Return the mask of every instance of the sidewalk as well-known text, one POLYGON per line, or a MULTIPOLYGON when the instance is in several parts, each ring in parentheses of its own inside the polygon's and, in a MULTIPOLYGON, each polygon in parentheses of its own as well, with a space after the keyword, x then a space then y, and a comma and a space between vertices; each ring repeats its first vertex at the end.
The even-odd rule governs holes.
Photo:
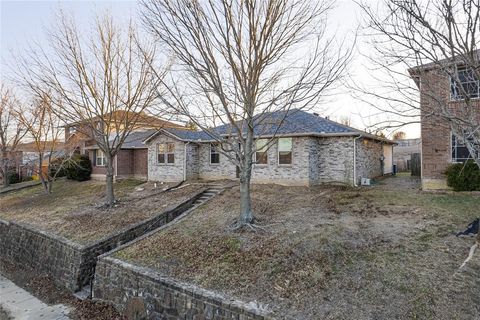
POLYGON ((67 316, 70 309, 66 306, 61 304, 49 306, 41 301, 6 278, 0 275, 0 306, 9 313, 12 318, 16 320, 32 320, 36 319, 49 320, 64 320, 71 319, 67 316))
POLYGON ((9 192, 19 190, 30 187, 35 186, 40 184, 42 183, 38 180, 31 180, 33 181, 19 182, 21 183, 12 184, 6 188, 0 187, 0 194, 8 193, 9 192))

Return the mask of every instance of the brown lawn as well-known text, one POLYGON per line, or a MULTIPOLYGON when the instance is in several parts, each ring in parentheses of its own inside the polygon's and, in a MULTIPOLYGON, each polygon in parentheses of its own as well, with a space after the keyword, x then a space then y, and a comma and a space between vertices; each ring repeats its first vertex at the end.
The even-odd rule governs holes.
POLYGON ((254 208, 261 228, 256 231, 233 232, 229 228, 239 211, 237 187, 214 198, 179 223, 115 254, 116 256, 134 263, 151 267, 169 276, 228 294, 243 301, 255 301, 272 311, 276 318, 302 319, 480 319, 479 297, 480 293, 480 252, 463 270, 457 271, 474 240, 470 238, 456 238, 453 233, 462 229, 479 214, 480 195, 467 193, 426 193, 418 190, 418 182, 408 177, 391 177, 373 187, 359 189, 336 187, 284 187, 273 185, 258 185, 253 188, 254 208))
POLYGON ((46 195, 40 186, 25 189, 0 196, 0 218, 25 223, 43 230, 49 231, 77 242, 85 244, 98 240, 131 225, 173 208, 204 189, 202 184, 191 184, 185 187, 166 192, 161 191, 168 186, 164 184, 154 188, 152 183, 144 183, 138 180, 126 179, 115 183, 116 198, 120 201, 112 208, 105 208, 101 205, 105 202, 105 187, 104 182, 94 180, 82 182, 78 182, 67 180, 59 180, 54 185, 52 194, 46 195), (137 187, 144 190, 136 190, 137 187))

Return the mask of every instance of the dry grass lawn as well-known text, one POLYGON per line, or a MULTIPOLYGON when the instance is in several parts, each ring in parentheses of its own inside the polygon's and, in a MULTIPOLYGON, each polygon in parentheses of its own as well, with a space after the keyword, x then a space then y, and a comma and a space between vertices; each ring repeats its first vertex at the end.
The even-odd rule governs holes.
POLYGON ((133 224, 175 207, 203 189, 202 184, 193 184, 179 189, 166 192, 160 192, 168 185, 160 185, 155 189, 151 183, 145 183, 139 180, 127 179, 114 183, 116 196, 119 201, 115 207, 107 209, 101 206, 105 201, 105 186, 103 181, 93 181, 78 182, 67 180, 59 180, 54 184, 52 194, 48 195, 44 193, 42 187, 38 186, 9 193, 0 196, 0 218, 25 223, 40 229, 52 232, 59 235, 80 243, 85 244, 98 240, 133 224), (134 190, 137 186, 145 190, 134 190))
POLYGON ((117 253, 118 257, 138 264, 152 267, 167 275, 225 293, 245 301, 255 301, 273 312, 274 317, 285 319, 480 319, 480 276, 480 252, 461 272, 457 270, 474 242, 473 238, 458 238, 453 235, 479 215, 480 195, 470 193, 426 193, 418 190, 418 182, 408 177, 392 177, 373 187, 359 189, 336 187, 284 187, 273 185, 258 185, 253 187, 253 200, 260 226, 266 230, 235 232, 228 230, 239 210, 237 187, 213 199, 179 223, 117 253))

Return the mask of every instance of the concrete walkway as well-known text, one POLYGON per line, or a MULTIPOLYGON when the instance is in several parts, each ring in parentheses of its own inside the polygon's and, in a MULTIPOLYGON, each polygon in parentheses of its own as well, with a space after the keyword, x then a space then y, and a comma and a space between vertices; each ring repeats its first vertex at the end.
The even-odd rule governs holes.
POLYGON ((61 304, 50 306, 44 303, 6 278, 0 275, 0 304, 4 310, 8 312, 13 319, 18 320, 64 320, 71 319, 67 316, 70 308, 61 304))

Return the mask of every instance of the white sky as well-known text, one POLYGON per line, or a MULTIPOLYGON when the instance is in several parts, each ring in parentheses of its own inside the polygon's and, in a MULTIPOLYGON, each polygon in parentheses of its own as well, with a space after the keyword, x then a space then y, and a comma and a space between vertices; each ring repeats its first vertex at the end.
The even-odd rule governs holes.
MULTIPOLYGON (((0 0, 0 24, 1 28, 0 41, 0 54, 1 60, 0 71, 2 82, 8 82, 7 78, 10 72, 7 66, 12 63, 13 56, 17 53, 27 49, 29 44, 33 41, 42 41, 45 37, 45 29, 49 27, 56 11, 60 7, 69 12, 73 12, 77 22, 86 27, 98 12, 108 9, 115 18, 126 19, 137 16, 138 5, 135 0, 107 1, 83 1, 79 0, 59 1, 10 1, 0 0)), ((324 116, 330 116, 333 120, 337 120, 345 116, 350 118, 354 127, 363 129, 381 119, 381 116, 373 118, 369 115, 379 112, 355 99, 346 87, 340 87, 338 93, 316 109, 324 116)), ((329 26, 341 38, 346 35, 349 40, 353 39, 354 33, 361 19, 361 11, 352 0, 336 0, 335 8, 329 17, 329 26)), ((356 82, 366 85, 370 85, 369 65, 361 56, 355 55, 350 71, 356 82)), ((420 136, 419 125, 413 125, 401 129, 406 132, 409 139, 420 136)), ((357 49, 361 52, 368 52, 368 45, 363 41, 366 39, 358 38, 357 43, 357 49)))

